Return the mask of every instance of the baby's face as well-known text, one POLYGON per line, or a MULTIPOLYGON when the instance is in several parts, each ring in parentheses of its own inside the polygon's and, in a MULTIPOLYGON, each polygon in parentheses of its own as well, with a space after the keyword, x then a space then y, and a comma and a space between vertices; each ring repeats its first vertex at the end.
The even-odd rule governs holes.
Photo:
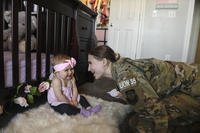
POLYGON ((74 69, 70 66, 69 66, 64 69, 58 72, 60 78, 65 79, 69 79, 69 80, 73 78, 74 74, 74 69))

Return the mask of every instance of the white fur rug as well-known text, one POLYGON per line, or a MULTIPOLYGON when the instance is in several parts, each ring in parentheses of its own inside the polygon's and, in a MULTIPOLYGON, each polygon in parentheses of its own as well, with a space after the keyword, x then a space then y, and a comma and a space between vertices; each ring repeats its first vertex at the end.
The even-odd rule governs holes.
POLYGON ((130 110, 131 112, 131 107, 127 105, 124 105, 119 103, 104 101, 104 100, 89 96, 85 96, 91 104, 92 105, 96 105, 98 104, 102 105, 102 111, 87 118, 86 118, 80 115, 72 116, 65 115, 61 115, 53 111, 48 104, 45 104, 38 107, 39 108, 32 109, 28 111, 21 114, 16 115, 5 129, 2 129, 3 133, 117 133, 119 132, 118 125, 124 117, 130 110))

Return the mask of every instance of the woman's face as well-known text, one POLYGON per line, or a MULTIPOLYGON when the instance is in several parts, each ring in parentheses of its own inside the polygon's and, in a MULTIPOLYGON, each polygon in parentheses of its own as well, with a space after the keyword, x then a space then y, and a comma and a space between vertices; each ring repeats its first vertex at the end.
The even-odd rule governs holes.
POLYGON ((88 57, 88 71, 92 72, 96 80, 97 79, 101 79, 99 78, 103 77, 105 70, 105 65, 103 60, 98 60, 95 58, 94 57, 94 56, 89 54, 88 57))

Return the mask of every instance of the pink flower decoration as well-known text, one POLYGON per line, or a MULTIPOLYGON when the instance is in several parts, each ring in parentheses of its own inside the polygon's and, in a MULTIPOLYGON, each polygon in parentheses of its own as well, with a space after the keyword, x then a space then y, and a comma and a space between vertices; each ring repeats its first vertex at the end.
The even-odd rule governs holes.
POLYGON ((45 91, 49 89, 50 85, 49 82, 43 82, 39 85, 38 90, 40 93, 45 91))

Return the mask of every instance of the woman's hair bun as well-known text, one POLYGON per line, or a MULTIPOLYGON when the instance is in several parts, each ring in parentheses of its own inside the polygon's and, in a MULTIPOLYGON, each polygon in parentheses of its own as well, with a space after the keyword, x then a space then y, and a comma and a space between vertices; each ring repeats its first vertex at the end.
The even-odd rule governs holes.
POLYGON ((115 53, 115 58, 116 60, 120 59, 120 54, 119 53, 115 53))

